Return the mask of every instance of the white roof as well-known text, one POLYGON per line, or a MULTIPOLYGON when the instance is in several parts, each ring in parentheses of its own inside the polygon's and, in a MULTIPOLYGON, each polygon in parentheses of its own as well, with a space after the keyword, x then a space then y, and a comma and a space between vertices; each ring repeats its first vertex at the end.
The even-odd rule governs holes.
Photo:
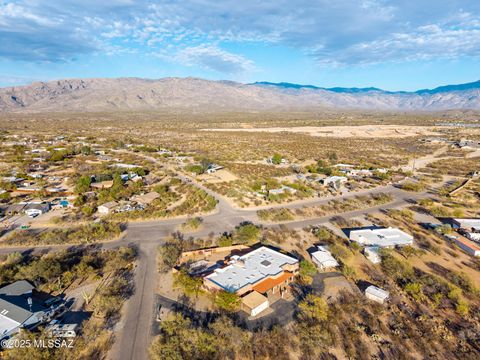
POLYGON ((480 219, 476 219, 472 218, 470 219, 455 219, 453 220, 461 226, 461 227, 468 228, 480 228, 480 219))
POLYGON ((408 245, 413 243, 413 236, 410 235, 397 228, 367 228, 356 230, 350 231, 349 239, 355 241, 363 245, 369 246, 390 247, 395 246, 408 245))
POLYGON ((347 181, 347 178, 343 176, 329 176, 331 177, 324 178, 323 181, 326 182, 330 182, 343 181, 347 181))
POLYGON ((118 207, 118 203, 114 201, 110 201, 112 202, 108 202, 101 205, 98 207, 104 207, 108 209, 112 209, 116 207, 117 205, 118 207))
POLYGON ((326 248, 322 246, 318 246, 318 250, 315 252, 311 253, 312 258, 322 265, 330 267, 334 267, 339 266, 338 262, 335 259, 331 254, 326 248))
POLYGON ((231 264, 226 267, 220 269, 216 269, 213 273, 207 276, 206 278, 229 292, 234 292, 250 284, 254 284, 270 276, 276 275, 283 272, 282 265, 299 263, 297 259, 266 247, 261 247, 240 257, 231 264))
POLYGON ((366 295, 367 293, 369 294, 384 300, 388 298, 389 296, 389 292, 379 288, 373 285, 370 285, 365 291, 366 295))
POLYGON ((6 335, 10 333, 11 331, 15 329, 21 325, 20 323, 5 316, 1 314, 0 315, 0 339, 1 339, 6 335))

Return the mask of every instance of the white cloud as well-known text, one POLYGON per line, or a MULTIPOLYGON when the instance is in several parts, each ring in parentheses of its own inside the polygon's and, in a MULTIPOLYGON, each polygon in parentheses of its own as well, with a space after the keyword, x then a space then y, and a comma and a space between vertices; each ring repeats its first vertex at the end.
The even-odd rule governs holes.
POLYGON ((228 74, 238 73, 253 69, 253 62, 240 55, 230 53, 212 45, 202 45, 194 47, 189 47, 182 50, 178 53, 176 57, 179 61, 188 66, 199 65, 207 69, 223 73, 230 73, 228 74))
POLYGON ((142 51, 146 54, 155 53, 175 59, 178 52, 195 63, 211 68, 240 69, 247 68, 248 61, 240 55, 230 54, 220 49, 226 43, 263 43, 287 46, 309 54, 323 64, 369 64, 381 61, 408 61, 412 59, 478 56, 480 45, 478 34, 480 27, 480 1, 464 0, 343 0, 339 1, 323 0, 242 0, 189 0, 179 1, 163 0, 149 1, 117 0, 100 2, 93 0, 51 0, 47 2, 39 0, 4 0, 0 4, 0 57, 30 61, 64 61, 88 52, 142 51))
POLYGON ((362 42, 343 49, 331 52, 319 50, 312 54, 324 65, 364 64, 364 65, 389 62, 400 62, 420 60, 449 59, 455 59, 462 56, 475 57, 480 57, 480 27, 473 27, 443 26, 436 24, 429 24, 418 27, 409 32, 392 33, 372 41, 362 42))

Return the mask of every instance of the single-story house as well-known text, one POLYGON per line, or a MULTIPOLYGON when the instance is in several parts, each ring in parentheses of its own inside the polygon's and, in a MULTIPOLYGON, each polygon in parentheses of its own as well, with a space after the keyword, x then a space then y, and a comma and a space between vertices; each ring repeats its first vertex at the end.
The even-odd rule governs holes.
POLYGON ((116 164, 111 165, 112 167, 116 167, 124 169, 133 169, 141 167, 138 165, 132 164, 118 163, 116 164))
POLYGON ((100 214, 108 214, 112 212, 119 204, 115 201, 111 201, 98 206, 98 209, 97 209, 100 214))
POLYGON ((16 191, 22 193, 32 193, 40 191, 41 189, 40 187, 31 185, 27 185, 29 186, 23 186, 17 187, 16 191))
POLYGON ((458 143, 458 146, 461 148, 474 149, 480 149, 480 141, 475 140, 461 139, 458 143))
POLYGON ((16 334, 23 328, 27 328, 32 329, 43 323, 47 322, 56 315, 63 303, 60 301, 54 301, 58 298, 41 296, 36 292, 35 287, 25 280, 21 280, 0 288, 0 339, 8 338, 16 334))
POLYGON ((373 174, 373 172, 371 170, 367 169, 350 169, 346 171, 343 172, 348 176, 352 176, 365 177, 372 176, 373 174))
POLYGON ((413 236, 404 232, 397 228, 387 227, 389 228, 376 228, 368 227, 355 230, 351 230, 349 235, 349 239, 358 243, 365 246, 392 247, 398 246, 413 245, 413 236))
POLYGON ((460 237, 455 237, 457 238, 454 238, 455 243, 463 250, 471 255, 475 256, 476 257, 480 257, 480 248, 477 244, 472 241, 467 240, 460 237))
POLYGON ((95 182, 91 184, 91 187, 95 189, 108 189, 112 187, 113 185, 113 180, 108 180, 110 181, 95 182))
POLYGON ((130 200, 139 203, 137 204, 148 205, 151 203, 156 199, 160 197, 160 195, 156 192, 153 191, 148 193, 139 195, 135 195, 130 198, 130 200))
POLYGON ((469 239, 475 241, 480 242, 480 219, 472 218, 467 219, 452 219, 451 221, 453 228, 457 229, 461 233, 465 235, 469 239))
POLYGON ((340 188, 342 184, 347 182, 348 180, 346 177, 342 176, 330 176, 320 180, 320 183, 326 186, 330 186, 336 189, 340 188))
POLYGON ((223 166, 222 166, 215 164, 210 164, 207 169, 206 172, 208 174, 212 174, 219 170, 223 169, 223 166))
POLYGON ((462 218, 464 219, 458 218, 456 218, 451 220, 451 222, 453 226, 453 228, 458 229, 462 229, 472 231, 476 231, 480 232, 480 219, 474 218, 462 218))
POLYGON ((382 304, 386 302, 389 298, 389 292, 379 288, 373 285, 368 286, 365 291, 365 296, 369 299, 377 302, 382 304))
POLYGON ((36 216, 41 215, 49 211, 50 209, 50 204, 48 203, 30 203, 26 205, 24 209, 25 214, 29 216, 36 216))
POLYGON ((247 313, 251 316, 255 316, 259 314, 265 310, 269 308, 269 302, 268 298, 256 291, 252 291, 246 295, 241 298, 241 309, 247 313))
POLYGON ((327 249, 325 246, 317 246, 317 251, 311 253, 312 261, 322 270, 330 268, 334 268, 339 266, 339 264, 329 251, 327 249))
POLYGON ((22 178, 18 178, 15 176, 10 176, 8 177, 4 177, 3 176, 2 181, 10 183, 19 183, 25 180, 22 178))
POLYGON ((18 204, 13 204, 8 206, 5 212, 8 215, 16 214, 21 213, 26 205, 27 204, 23 204, 17 203, 18 204))
POLYGON ((232 256, 229 261, 227 266, 216 269, 210 274, 204 277, 204 287, 211 291, 215 291, 222 290, 234 293, 240 296, 246 295, 252 291, 256 291, 265 296, 270 300, 281 298, 289 291, 289 286, 299 269, 299 262, 297 259, 265 246, 262 246, 241 256, 232 256))

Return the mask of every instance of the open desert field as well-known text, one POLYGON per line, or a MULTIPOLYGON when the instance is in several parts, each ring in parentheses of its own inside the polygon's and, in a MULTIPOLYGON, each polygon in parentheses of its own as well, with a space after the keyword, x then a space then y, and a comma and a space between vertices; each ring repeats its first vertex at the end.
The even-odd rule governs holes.
POLYGON ((328 126, 318 127, 312 126, 290 127, 253 128, 225 129, 203 129, 207 131, 236 132, 239 131, 250 132, 285 133, 283 132, 302 134, 318 137, 347 138, 402 138, 416 136, 435 136, 441 134, 436 131, 434 127, 420 126, 377 125, 362 125, 360 126, 328 126))

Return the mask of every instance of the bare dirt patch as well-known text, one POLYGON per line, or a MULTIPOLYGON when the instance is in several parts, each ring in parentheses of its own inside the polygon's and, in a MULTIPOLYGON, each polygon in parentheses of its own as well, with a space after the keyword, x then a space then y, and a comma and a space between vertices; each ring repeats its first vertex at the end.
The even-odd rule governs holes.
POLYGON ((211 174, 203 174, 199 176, 198 177, 199 180, 205 181, 208 183, 217 183, 228 182, 238 180, 238 177, 229 171, 224 169, 223 169, 211 174))
POLYGON ((203 131, 211 131, 234 132, 240 131, 245 132, 258 132, 279 133, 286 132, 304 134, 316 137, 352 138, 402 138, 416 136, 427 136, 440 135, 433 127, 421 126, 377 125, 364 125, 360 126, 335 126, 315 127, 311 126, 295 127, 282 127, 260 128, 240 128, 234 129, 230 128, 224 129, 203 129, 203 131))

